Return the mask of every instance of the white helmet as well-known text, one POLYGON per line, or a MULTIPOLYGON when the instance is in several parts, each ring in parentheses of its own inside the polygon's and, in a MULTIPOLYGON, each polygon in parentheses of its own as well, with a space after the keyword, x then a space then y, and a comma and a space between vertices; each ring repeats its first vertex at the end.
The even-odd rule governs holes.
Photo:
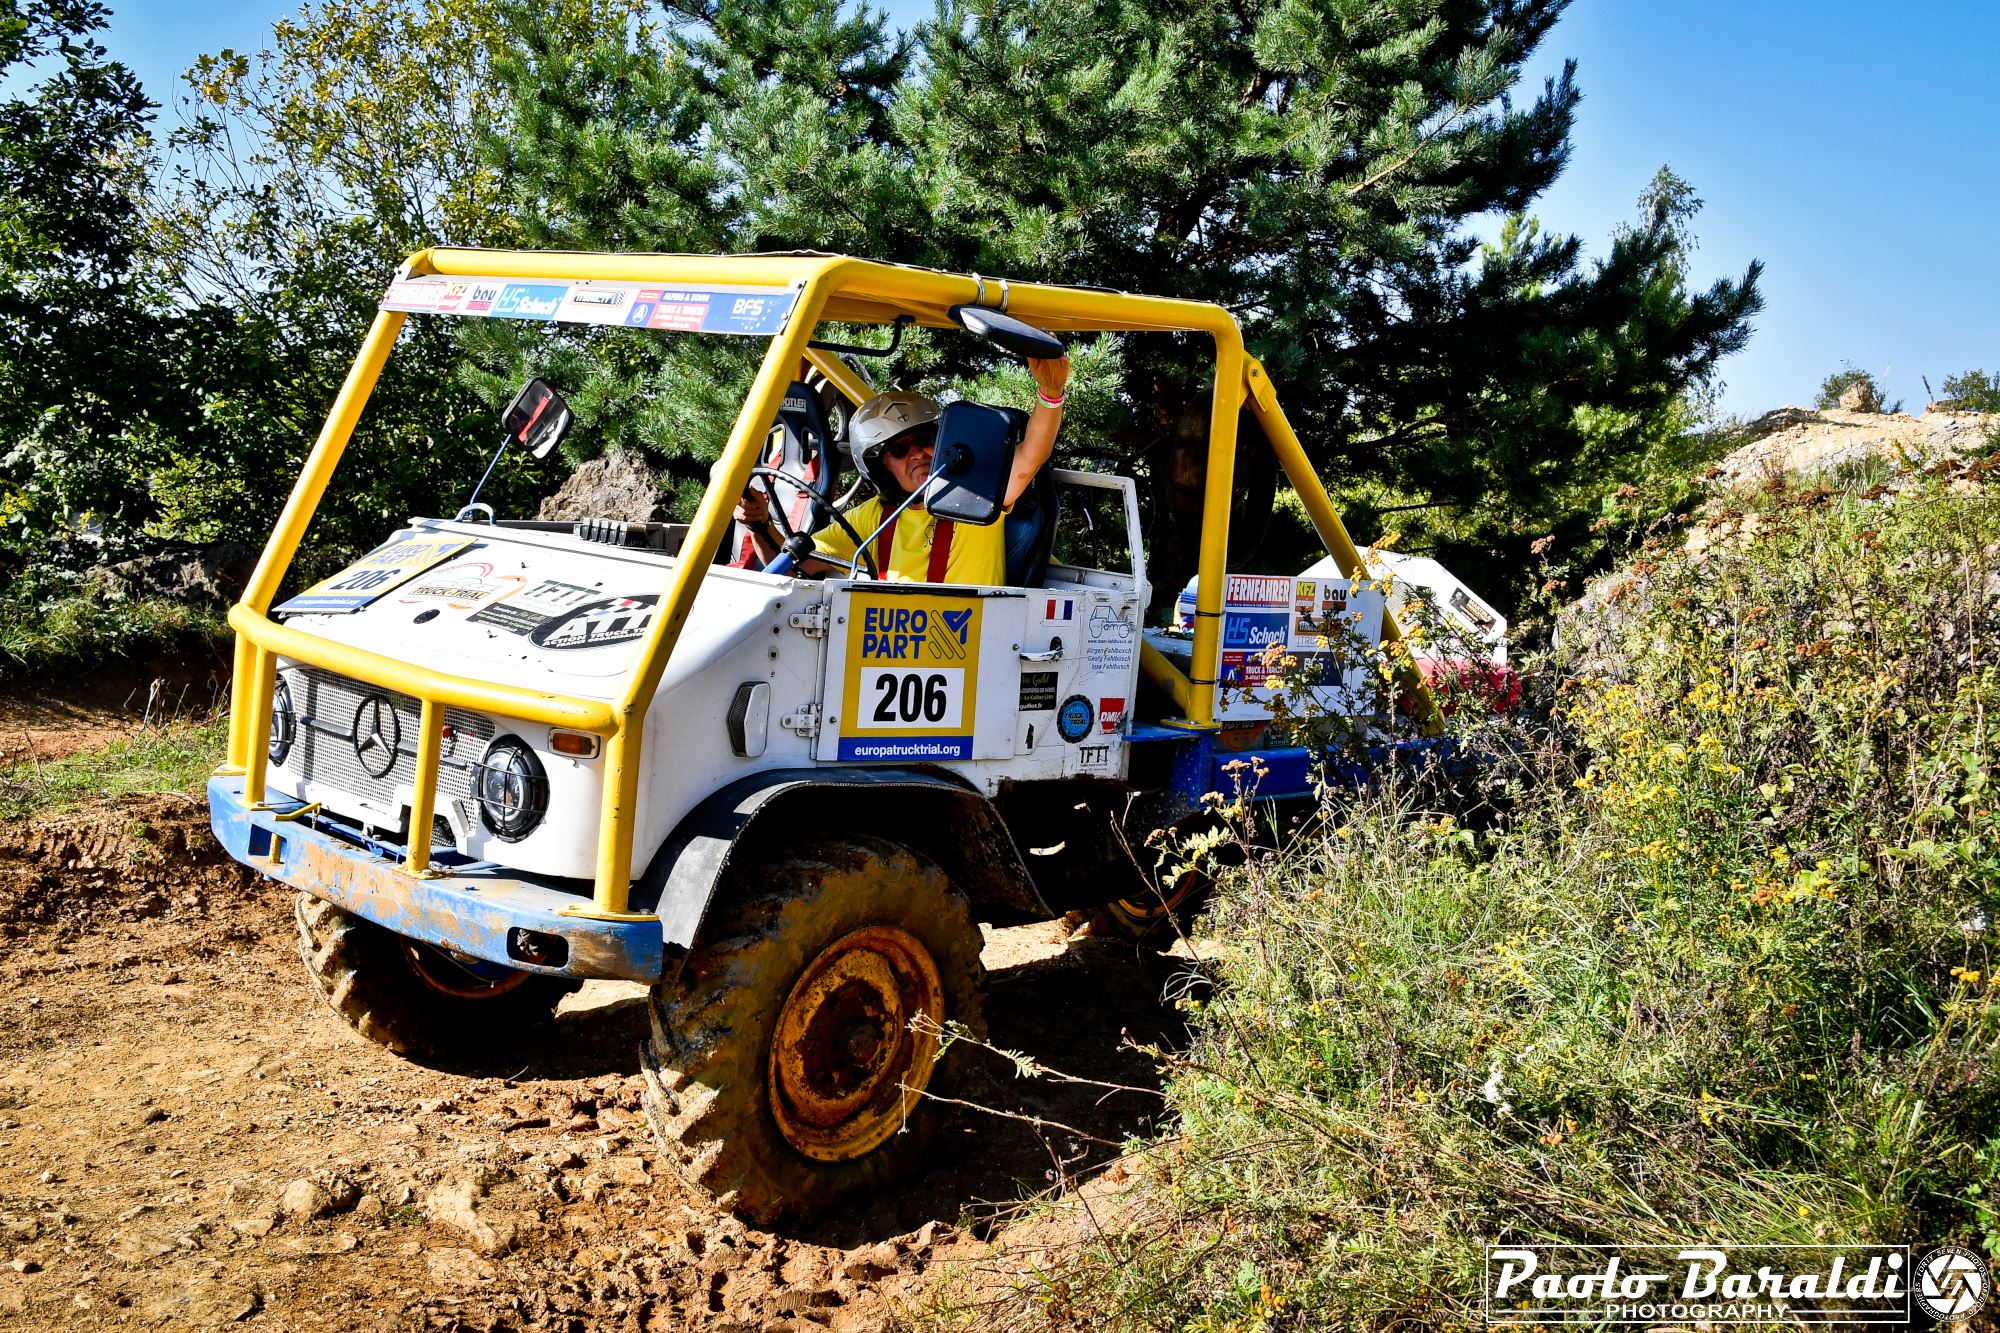
POLYGON ((893 391, 876 395, 860 407, 848 426, 848 444, 850 455, 859 471, 884 495, 897 495, 901 488, 880 459, 881 451, 895 439, 907 432, 926 426, 934 426, 941 416, 941 407, 935 400, 923 394, 906 391, 893 391))

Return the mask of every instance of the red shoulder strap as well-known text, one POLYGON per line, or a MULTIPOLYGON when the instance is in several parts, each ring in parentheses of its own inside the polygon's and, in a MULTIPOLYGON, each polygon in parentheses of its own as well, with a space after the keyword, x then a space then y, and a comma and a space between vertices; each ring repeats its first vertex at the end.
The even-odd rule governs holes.
POLYGON ((889 577, 891 556, 893 552, 894 536, 901 514, 899 510, 877 536, 876 565, 876 577, 886 581, 889 577))
POLYGON ((933 583, 944 583, 955 524, 951 519, 937 521, 931 548, 927 580, 933 583))

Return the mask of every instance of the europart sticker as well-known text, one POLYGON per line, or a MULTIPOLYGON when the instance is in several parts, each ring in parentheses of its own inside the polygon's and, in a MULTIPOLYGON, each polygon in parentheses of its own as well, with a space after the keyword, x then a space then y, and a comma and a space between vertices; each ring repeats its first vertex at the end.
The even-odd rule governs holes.
POLYGON ((893 761, 963 759, 972 757, 982 605, 979 599, 938 595, 890 595, 855 592, 850 600, 836 758, 846 761, 893 761))

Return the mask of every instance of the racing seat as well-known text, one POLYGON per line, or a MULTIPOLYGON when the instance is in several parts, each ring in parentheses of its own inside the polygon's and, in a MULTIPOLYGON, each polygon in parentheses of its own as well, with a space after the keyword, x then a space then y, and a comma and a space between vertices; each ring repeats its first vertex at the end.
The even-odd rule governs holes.
POLYGON ((1059 503, 1052 465, 1045 465, 1036 475, 1004 520, 1006 584, 1013 587, 1039 588, 1045 582, 1057 526, 1059 503))
MULTIPOLYGON (((828 501, 835 493, 839 461, 823 405, 816 391, 804 381, 795 381, 788 387, 777 417, 783 431, 762 459, 763 465, 783 469, 812 484, 812 493, 767 477, 752 484, 759 486, 769 483, 774 504, 782 505, 793 529, 811 532, 816 526, 813 495, 828 501)), ((754 569, 763 567, 747 527, 738 523, 733 527, 728 562, 732 567, 754 569)))

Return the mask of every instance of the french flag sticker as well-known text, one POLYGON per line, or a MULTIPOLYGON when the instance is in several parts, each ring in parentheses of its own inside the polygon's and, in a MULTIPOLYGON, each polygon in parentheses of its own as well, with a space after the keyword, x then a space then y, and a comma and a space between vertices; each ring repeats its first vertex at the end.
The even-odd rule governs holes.
POLYGON ((1075 608, 1074 599, 1069 597, 1049 597, 1046 602, 1044 622, 1066 622, 1073 621, 1075 608))

